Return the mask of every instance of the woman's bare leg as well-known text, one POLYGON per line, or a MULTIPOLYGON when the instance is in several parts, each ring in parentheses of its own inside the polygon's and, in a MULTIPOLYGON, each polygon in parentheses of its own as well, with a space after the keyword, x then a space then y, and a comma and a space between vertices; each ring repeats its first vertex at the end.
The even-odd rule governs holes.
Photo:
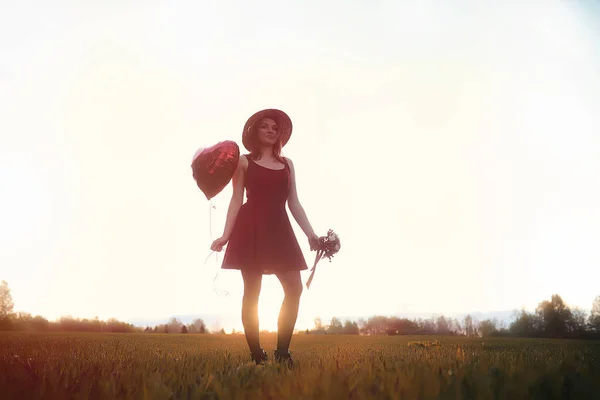
POLYGON ((276 274, 281 283, 285 294, 282 304, 278 320, 278 332, 277 351, 281 354, 287 354, 292 337, 298 314, 300 298, 303 290, 300 271, 291 271, 276 274))
POLYGON ((245 335, 250 351, 254 354, 259 354, 261 350, 259 338, 259 327, 258 306, 258 302, 261 289, 262 275, 260 272, 248 272, 242 271, 242 275, 244 283, 244 291, 242 305, 242 322, 244 327, 245 335))

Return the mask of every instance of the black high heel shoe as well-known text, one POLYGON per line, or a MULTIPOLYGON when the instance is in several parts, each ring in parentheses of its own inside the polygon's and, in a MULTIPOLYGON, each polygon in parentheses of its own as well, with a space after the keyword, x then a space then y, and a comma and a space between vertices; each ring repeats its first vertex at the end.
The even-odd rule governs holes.
POLYGON ((268 357, 266 352, 262 349, 261 348, 260 353, 256 354, 252 352, 251 353, 251 358, 256 364, 257 365, 262 365, 267 361, 268 357))
POLYGON ((289 351, 285 353, 281 353, 277 350, 274 350, 274 357, 275 361, 286 364, 290 368, 294 366, 295 364, 293 360, 289 351))

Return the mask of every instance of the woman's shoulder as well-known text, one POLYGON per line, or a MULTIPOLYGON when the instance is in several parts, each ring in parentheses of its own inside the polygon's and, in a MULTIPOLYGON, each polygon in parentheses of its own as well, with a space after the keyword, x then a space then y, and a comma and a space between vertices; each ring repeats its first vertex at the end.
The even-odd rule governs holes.
POLYGON ((292 161, 289 157, 284 156, 282 157, 288 166, 289 168, 293 170, 294 169, 294 165, 292 161))
POLYGON ((249 159, 250 155, 248 154, 244 154, 239 157, 238 163, 238 167, 240 167, 246 169, 247 169, 249 163, 249 159))

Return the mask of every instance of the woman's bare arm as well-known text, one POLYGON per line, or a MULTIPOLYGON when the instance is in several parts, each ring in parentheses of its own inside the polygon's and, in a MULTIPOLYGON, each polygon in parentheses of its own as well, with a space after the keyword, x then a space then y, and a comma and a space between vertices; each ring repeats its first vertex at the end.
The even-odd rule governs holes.
POLYGON ((243 203, 245 180, 245 176, 249 162, 245 156, 240 156, 236 170, 232 178, 233 191, 228 210, 224 231, 222 238, 226 240, 229 240, 231 234, 239 211, 243 203))
POLYGON ((294 166, 291 160, 286 157, 290 170, 291 181, 288 199, 288 206, 294 218, 309 240, 312 250, 313 243, 318 237, 314 231, 309 221, 305 211, 299 200, 297 190, 295 172, 294 166))

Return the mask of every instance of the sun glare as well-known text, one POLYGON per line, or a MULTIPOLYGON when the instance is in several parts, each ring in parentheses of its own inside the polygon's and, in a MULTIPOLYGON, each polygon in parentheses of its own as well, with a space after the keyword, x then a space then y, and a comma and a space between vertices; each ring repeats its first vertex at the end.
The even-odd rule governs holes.
POLYGON ((277 331, 277 326, 278 316, 284 296, 281 287, 278 288, 279 283, 276 277, 272 276, 264 276, 262 285, 263 289, 259 299, 259 322, 260 330, 267 330, 275 332, 277 331))

